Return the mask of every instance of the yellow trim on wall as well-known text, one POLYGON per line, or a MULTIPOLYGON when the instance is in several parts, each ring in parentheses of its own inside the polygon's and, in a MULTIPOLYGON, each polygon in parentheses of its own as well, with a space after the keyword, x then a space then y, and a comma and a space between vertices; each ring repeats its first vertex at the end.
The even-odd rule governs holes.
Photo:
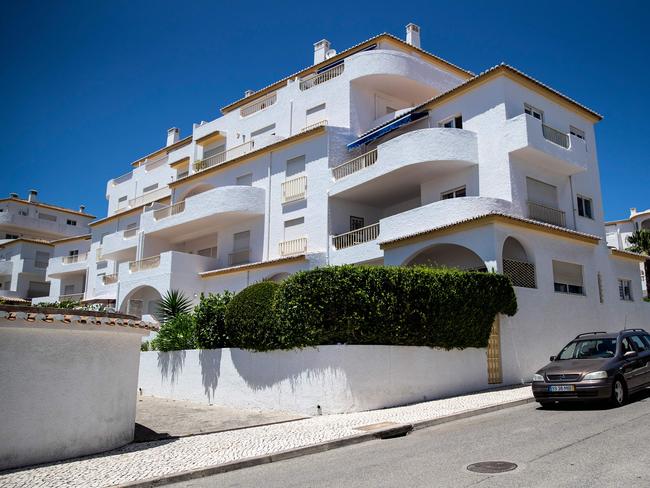
POLYGON ((229 274, 247 271, 254 269, 259 269, 268 267, 272 267, 277 265, 306 260, 306 254, 301 254, 299 255, 286 257, 268 261, 264 261, 225 268, 199 273, 201 278, 209 278, 220 275, 229 274))
POLYGON ((220 139, 226 140, 226 134, 218 130, 216 130, 200 138, 195 141, 197 145, 201 145, 201 146, 210 144, 220 139))
POLYGON ((650 257, 628 251, 624 251, 616 249, 611 249, 611 255, 615 257, 633 260, 641 262, 645 262, 648 259, 650 259, 650 257))
POLYGON ((93 227, 95 226, 104 224, 121 218, 130 215, 137 213, 143 210, 144 207, 153 203, 159 203, 165 205, 171 204, 171 196, 168 196, 161 199, 145 204, 133 208, 129 210, 112 215, 95 221, 90 223, 89 226, 93 227))
POLYGON ((186 157, 179 160, 169 164, 170 168, 175 169, 179 169, 189 165, 190 159, 189 157, 186 157))

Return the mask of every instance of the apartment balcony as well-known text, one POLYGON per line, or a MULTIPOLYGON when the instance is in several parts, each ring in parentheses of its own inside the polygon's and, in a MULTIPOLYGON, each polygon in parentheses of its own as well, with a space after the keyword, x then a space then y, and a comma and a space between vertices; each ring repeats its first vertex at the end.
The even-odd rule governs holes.
POLYGON ((531 201, 527 201, 528 211, 528 217, 531 219, 561 227, 566 227, 566 213, 559 209, 531 201))
POLYGON ((165 187, 154 190, 143 194, 131 199, 119 202, 114 213, 119 213, 127 211, 133 208, 139 207, 156 201, 171 195, 171 189, 166 186, 165 187))
POLYGON ((277 93, 273 93, 267 96, 252 103, 244 106, 240 108, 240 115, 242 118, 247 117, 263 110, 273 105, 277 102, 277 93))
POLYGON ((190 197, 185 200, 157 210, 146 212, 141 216, 141 228, 148 235, 154 235, 158 237, 165 237, 173 241, 178 240, 179 235, 184 240, 203 235, 207 231, 214 233, 219 226, 226 226, 253 217, 263 216, 265 212, 265 192, 263 188, 248 186, 226 186, 212 189, 190 197))
POLYGON ((306 253, 307 249, 307 237, 297 238, 280 242, 278 247, 279 255, 283 257, 306 253))
POLYGON ((541 167, 549 169, 563 175, 569 176, 586 171, 591 157, 585 140, 579 138, 542 123, 542 121, 526 114, 522 114, 506 121, 506 142, 510 155, 536 164, 541 167))
POLYGON ((113 274, 103 275, 102 278, 102 284, 106 286, 110 285, 115 284, 119 281, 119 274, 115 273, 113 274))
POLYGON ((478 164, 478 154, 477 135, 470 131, 459 129, 437 128, 429 128, 409 132, 379 145, 376 149, 354 158, 332 169, 332 177, 334 181, 330 189, 329 195, 369 204, 377 195, 390 196, 397 201, 408 195, 419 194, 420 185, 424 181, 443 176, 478 164))
POLYGON ((226 150, 220 153, 211 156, 207 158, 195 161, 193 165, 194 173, 200 172, 219 165, 236 158, 243 156, 257 148, 255 139, 250 141, 226 150))
POLYGON ((106 259, 117 260, 125 260, 134 259, 138 241, 138 237, 137 239, 139 229, 137 228, 119 231, 108 235, 103 238, 101 248, 101 254, 98 258, 98 260, 106 259))
POLYGON ((284 181, 281 186, 282 196, 282 204, 303 200, 306 198, 307 190, 307 176, 301 176, 284 181))
POLYGON ((88 253, 79 253, 81 254, 70 256, 54 257, 50 259, 47 269, 47 277, 58 278, 64 275, 69 274, 74 274, 85 273, 87 268, 88 253))
POLYGON ((300 79, 299 87, 301 91, 309 90, 325 83, 330 80, 339 76, 345 71, 345 64, 341 63, 329 69, 309 75, 301 80, 300 79))
POLYGON ((332 236, 332 250, 330 260, 332 265, 351 263, 356 263, 381 258, 383 254, 378 245, 378 239, 380 231, 380 223, 376 223, 341 234, 332 236))
POLYGON ((217 259, 193 254, 174 251, 168 251, 163 253, 140 260, 120 263, 118 269, 118 276, 121 289, 133 289, 142 285, 156 286, 160 290, 175 288, 181 283, 185 286, 191 286, 194 280, 199 280, 198 273, 217 268, 217 259))

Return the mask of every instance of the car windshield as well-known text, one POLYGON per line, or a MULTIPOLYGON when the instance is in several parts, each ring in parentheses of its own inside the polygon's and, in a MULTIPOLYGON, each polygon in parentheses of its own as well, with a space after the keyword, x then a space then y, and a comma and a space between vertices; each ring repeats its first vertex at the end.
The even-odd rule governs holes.
POLYGON ((562 350, 558 356, 558 360, 579 359, 586 359, 609 358, 614 357, 616 350, 616 339, 612 338, 604 338, 600 339, 596 339, 580 340, 571 342, 562 350))

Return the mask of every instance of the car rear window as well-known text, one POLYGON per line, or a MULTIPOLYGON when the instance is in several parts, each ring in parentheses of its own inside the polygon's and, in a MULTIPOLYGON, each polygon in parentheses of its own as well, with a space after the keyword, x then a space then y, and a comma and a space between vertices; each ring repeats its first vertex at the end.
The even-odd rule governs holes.
POLYGON ((644 351, 648 348, 647 347, 645 343, 642 339, 641 336, 630 336, 631 341, 633 342, 636 347, 638 351, 644 351))
POLYGON ((616 350, 616 339, 612 338, 604 338, 600 339, 596 339, 580 340, 571 342, 562 350, 558 356, 558 360, 577 359, 586 359, 609 358, 614 357, 616 350))

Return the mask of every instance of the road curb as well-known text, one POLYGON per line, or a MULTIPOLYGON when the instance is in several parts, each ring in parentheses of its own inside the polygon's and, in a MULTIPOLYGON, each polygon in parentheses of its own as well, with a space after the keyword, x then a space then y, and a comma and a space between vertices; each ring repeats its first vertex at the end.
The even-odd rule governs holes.
POLYGON ((254 466, 271 463, 326 451, 378 439, 389 439, 400 435, 404 435, 413 430, 418 430, 459 420, 473 417, 534 402, 534 397, 481 408, 433 419, 379 429, 371 432, 354 435, 320 443, 277 452, 272 454, 252 457, 226 463, 195 469, 143 480, 116 485, 112 488, 150 488, 224 473, 254 466))

